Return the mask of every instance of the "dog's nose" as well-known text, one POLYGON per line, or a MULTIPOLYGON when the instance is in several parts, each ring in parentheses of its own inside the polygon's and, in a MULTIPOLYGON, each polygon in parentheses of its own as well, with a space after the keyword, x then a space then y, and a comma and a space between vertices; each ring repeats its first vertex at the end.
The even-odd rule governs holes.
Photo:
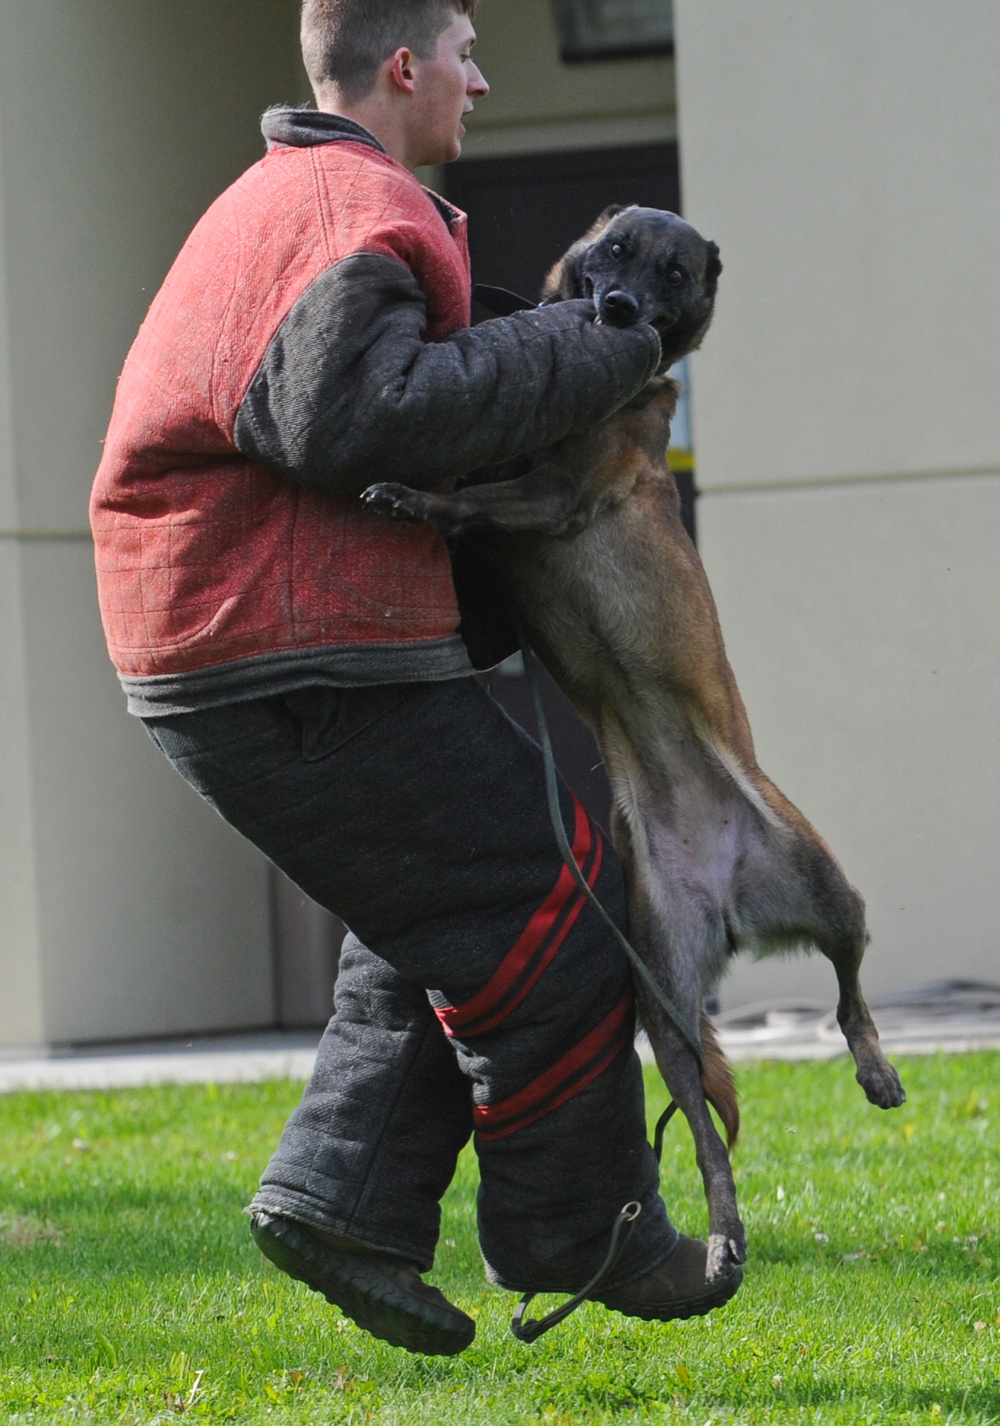
POLYGON ((637 321, 639 314, 639 303, 635 297, 623 290, 613 290, 604 294, 599 308, 603 319, 613 325, 630 325, 637 321))

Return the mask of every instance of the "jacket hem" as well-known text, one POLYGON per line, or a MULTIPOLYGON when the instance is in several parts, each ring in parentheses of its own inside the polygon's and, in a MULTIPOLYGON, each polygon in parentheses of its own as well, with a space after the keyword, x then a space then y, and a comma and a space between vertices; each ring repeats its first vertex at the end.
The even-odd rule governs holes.
POLYGON ((318 684, 340 687, 356 687, 380 684, 445 681, 474 674, 465 644, 457 634, 442 639, 373 645, 336 645, 263 654, 203 668, 161 675, 130 675, 119 672, 119 679, 128 699, 128 712, 143 718, 162 717, 275 695, 318 684))

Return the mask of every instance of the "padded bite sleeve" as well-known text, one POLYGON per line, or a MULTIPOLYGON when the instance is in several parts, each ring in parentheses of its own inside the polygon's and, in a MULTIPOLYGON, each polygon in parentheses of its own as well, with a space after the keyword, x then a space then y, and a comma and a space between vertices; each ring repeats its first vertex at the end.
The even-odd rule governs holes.
POLYGON ((300 482, 339 495, 357 495, 375 480, 396 480, 427 488, 487 464, 548 446, 611 415, 650 379, 661 357, 658 335, 644 323, 626 330, 595 324, 590 301, 569 301, 485 322, 436 342, 426 342, 427 311, 422 289, 404 263, 381 254, 357 253, 339 261, 317 278, 294 305, 271 341, 238 410, 233 437, 240 452, 300 482))

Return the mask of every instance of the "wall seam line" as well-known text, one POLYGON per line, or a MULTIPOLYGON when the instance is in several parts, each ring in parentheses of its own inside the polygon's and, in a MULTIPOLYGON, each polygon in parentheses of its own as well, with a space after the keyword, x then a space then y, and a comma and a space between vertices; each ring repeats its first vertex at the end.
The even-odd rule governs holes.
POLYGON ((797 492, 814 489, 824 489, 958 479, 1000 477, 1000 468, 969 467, 923 471, 893 472, 823 477, 811 479, 763 481, 698 486, 698 495, 703 498, 720 495, 782 491, 797 492))

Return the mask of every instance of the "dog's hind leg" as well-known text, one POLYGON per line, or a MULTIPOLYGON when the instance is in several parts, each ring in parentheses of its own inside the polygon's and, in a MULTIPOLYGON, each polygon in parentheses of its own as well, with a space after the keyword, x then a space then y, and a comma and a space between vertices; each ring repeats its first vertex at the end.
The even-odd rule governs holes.
POLYGON ((831 961, 837 977, 839 994, 837 1016, 857 1068, 857 1078, 870 1101, 882 1108, 899 1107, 906 1099, 898 1075, 880 1048, 877 1030, 861 990, 859 975, 867 938, 862 898, 848 883, 839 865, 816 836, 797 827, 766 825, 755 810, 747 808, 747 818, 756 824, 744 843, 744 853, 735 876, 736 921, 752 947, 763 951, 787 949, 812 943, 831 961))
POLYGON ((839 867, 821 845, 809 844, 799 853, 807 868, 806 880, 819 888, 818 901, 824 915, 815 932, 816 944, 832 963, 837 977, 839 994, 837 1018, 856 1064, 857 1078, 870 1102, 884 1109, 898 1107, 904 1103, 906 1097, 897 1072, 886 1058, 880 1046, 878 1033, 860 986, 860 968, 867 941, 862 900, 846 881, 839 867))

